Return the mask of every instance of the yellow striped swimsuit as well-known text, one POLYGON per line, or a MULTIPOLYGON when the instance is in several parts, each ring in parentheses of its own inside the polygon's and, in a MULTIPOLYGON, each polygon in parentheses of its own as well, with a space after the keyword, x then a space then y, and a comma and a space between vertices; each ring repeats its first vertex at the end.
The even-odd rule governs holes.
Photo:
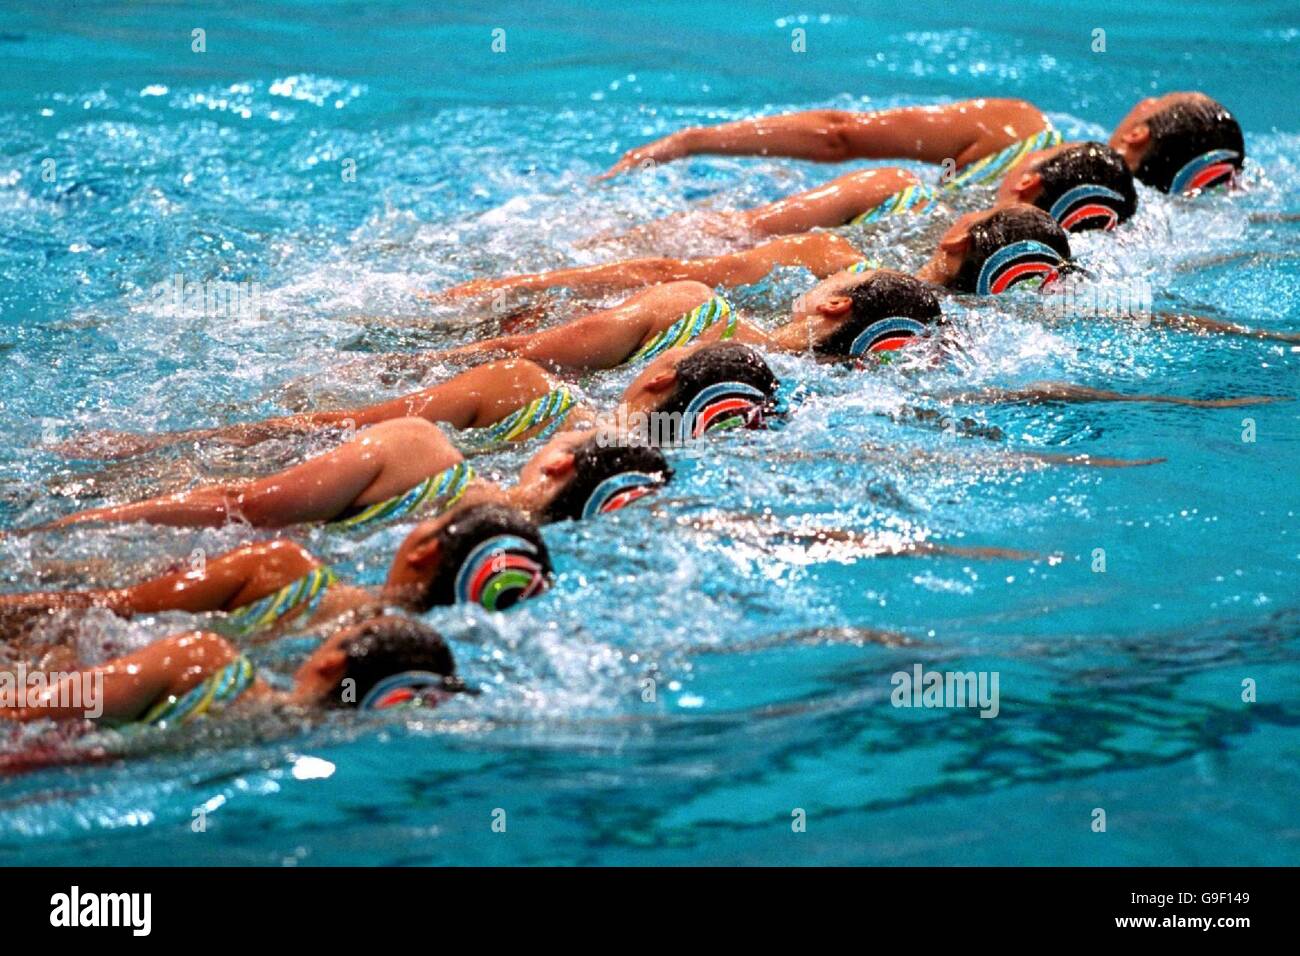
POLYGON ((1013 144, 994 154, 985 157, 967 166, 950 181, 941 185, 943 190, 955 190, 991 182, 1002 176, 1013 166, 1030 153, 1057 145, 1062 142, 1062 134, 1049 126, 1046 130, 1013 144))
POLYGON ((246 636, 267 631, 284 621, 294 618, 309 619, 319 607, 329 587, 338 581, 336 574, 327 565, 311 569, 307 574, 272 593, 232 611, 225 618, 224 627, 239 636, 246 636))
POLYGON ((727 340, 734 336, 738 320, 733 308, 723 296, 715 296, 682 316, 666 329, 654 336, 622 364, 633 364, 645 362, 672 348, 689 344, 718 322, 726 321, 720 339, 727 340))
POLYGON ((247 657, 241 656, 181 695, 169 695, 155 703, 136 723, 165 727, 172 724, 188 723, 213 711, 219 711, 232 704, 252 685, 255 677, 254 667, 247 657))
POLYGON ((873 224, 888 216, 910 213, 923 214, 930 212, 937 202, 935 191, 930 187, 923 184, 915 184, 893 194, 878 206, 851 219, 848 224, 854 226, 873 224))
POLYGON ((873 258, 864 258, 864 259, 850 266, 846 271, 853 273, 861 273, 872 270, 883 268, 881 261, 873 258))
POLYGON ((545 424, 545 428, 534 437, 545 438, 556 432, 565 419, 569 411, 577 402, 568 386, 561 385, 556 389, 532 401, 511 413, 507 417, 492 425, 472 430, 476 434, 472 443, 485 445, 519 441, 529 431, 535 427, 545 424))
POLYGON ((467 462, 461 462, 440 473, 430 476, 404 493, 368 506, 354 515, 326 524, 327 529, 354 531, 401 519, 430 509, 433 516, 444 513, 459 501, 464 494, 468 484, 477 474, 467 462))

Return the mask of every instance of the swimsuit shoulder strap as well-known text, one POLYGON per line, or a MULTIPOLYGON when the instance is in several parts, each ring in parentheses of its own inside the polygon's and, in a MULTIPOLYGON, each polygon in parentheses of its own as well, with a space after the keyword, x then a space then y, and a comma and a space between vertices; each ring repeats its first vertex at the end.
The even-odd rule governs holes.
POLYGON ((955 190, 986 183, 999 177, 1030 153, 1057 145, 1062 141, 1061 133, 1049 125, 1047 129, 1011 145, 994 154, 985 157, 967 166, 942 188, 946 190, 955 190))
POLYGON ((544 431, 534 437, 547 437, 558 428, 576 402, 574 395, 568 386, 562 385, 556 389, 531 401, 494 424, 474 431, 480 433, 484 445, 518 441, 530 430, 540 425, 547 425, 544 431))
POLYGON ((865 258, 850 266, 846 271, 853 273, 859 273, 882 268, 882 264, 880 260, 872 258, 865 258))
POLYGON ((875 223, 888 216, 911 213, 919 215, 929 213, 937 203, 935 190, 926 185, 918 183, 907 187, 893 194, 879 205, 851 219, 849 225, 865 225, 875 223))
POLYGON ((283 621, 294 617, 309 618, 315 613, 330 586, 336 583, 339 578, 329 566, 318 566, 298 579, 268 595, 232 610, 226 617, 226 623, 236 634, 244 636, 266 631, 283 621))
POLYGON ((726 322, 721 337, 724 341, 734 336, 738 320, 733 308, 724 296, 716 295, 683 315, 667 328, 656 334, 622 364, 636 364, 645 362, 672 348, 688 344, 720 321, 726 322))
POLYGON ((431 508, 435 515, 443 513, 459 501, 476 472, 468 463, 463 461, 439 473, 428 477, 404 493, 366 507, 354 515, 326 524, 329 529, 353 531, 404 518, 431 508))
POLYGON ((223 709, 238 699, 254 681, 255 669, 248 657, 240 656, 181 695, 169 695, 155 703, 136 723, 163 727, 172 724, 188 723, 212 711, 223 709))

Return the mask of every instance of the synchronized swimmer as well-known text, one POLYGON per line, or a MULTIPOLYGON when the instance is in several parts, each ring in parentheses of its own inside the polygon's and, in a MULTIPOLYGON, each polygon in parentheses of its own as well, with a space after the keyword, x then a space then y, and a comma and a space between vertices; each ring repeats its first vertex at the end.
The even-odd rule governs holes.
MULTIPOLYGON (((654 255, 547 273, 476 279, 432 295, 441 300, 550 288, 631 293, 616 305, 533 332, 487 338, 412 359, 418 367, 449 363, 468 366, 444 382, 377 404, 157 435, 93 432, 60 449, 77 458, 133 458, 170 446, 218 442, 246 446, 279 436, 343 429, 338 446, 272 475, 80 510, 23 533, 129 522, 212 528, 232 522, 279 532, 184 569, 114 587, 0 595, 7 654, 57 676, 42 699, 0 709, 8 719, 84 718, 84 710, 62 705, 60 682, 101 681, 103 720, 116 725, 170 725, 261 706, 383 708, 437 704, 466 690, 444 638, 414 617, 437 605, 470 604, 496 613, 545 594, 553 581, 552 555, 542 533, 549 522, 598 518, 658 491, 672 480, 672 448, 729 428, 759 428, 793 411, 791 383, 779 380, 764 356, 780 352, 869 371, 900 351, 931 347, 937 364, 958 317, 952 299, 1053 286, 1073 269, 1070 233, 1116 229, 1135 214, 1138 184, 1187 197, 1235 183, 1246 153, 1240 128, 1227 110, 1201 93, 1176 93, 1139 102, 1105 142, 1066 143, 1039 109, 1021 100, 992 99, 864 113, 820 110, 683 130, 628 152, 604 177, 701 154, 777 156, 825 162, 898 159, 940 164, 943 173, 932 186, 906 168, 860 170, 766 205, 691 219, 702 236, 745 246, 710 257, 678 260, 654 255), (204 629, 164 636, 144 649, 98 666, 81 666, 72 647, 28 651, 22 636, 45 615, 92 607, 125 617, 171 611, 207 615, 204 629), (293 538, 304 524, 351 534, 413 521, 378 589, 352 585, 293 538), (946 216, 950 221, 925 263, 911 274, 887 267, 832 230, 904 215, 946 216), (740 315, 723 290, 753 283, 780 266, 801 267, 817 279, 772 329, 740 315), (288 636, 307 643, 290 690, 272 690, 244 649, 288 636), (481 476, 471 462, 476 453, 529 442, 539 445, 508 486, 481 476), (613 407, 594 408, 585 400, 580 377, 627 368, 634 375, 613 407), (955 195, 995 186, 989 207, 959 215, 955 195), (628 425, 651 418, 668 427, 644 432, 628 425)), ((955 401, 1152 401, 1216 408, 1273 399, 1127 395, 1060 382, 956 396, 955 401)), ((1194 331, 1297 341, 1294 334, 1259 331, 1195 316, 1165 316, 1166 323, 1194 331)), ((757 516, 732 515, 694 523, 702 529, 773 534, 757 516)), ((652 246, 682 223, 674 218, 636 226, 623 240, 652 246)), ((930 545, 869 552, 1010 556, 1016 553, 930 545)), ((817 541, 860 547, 854 532, 817 531, 817 541)))

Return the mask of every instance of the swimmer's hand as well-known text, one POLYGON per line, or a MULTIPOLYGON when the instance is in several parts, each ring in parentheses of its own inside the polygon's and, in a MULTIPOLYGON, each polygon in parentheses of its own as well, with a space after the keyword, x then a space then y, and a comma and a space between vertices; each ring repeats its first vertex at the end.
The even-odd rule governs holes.
POLYGON ((66 458, 88 460, 124 460, 194 439, 205 437, 208 433, 202 430, 148 434, 111 430, 100 430, 84 434, 48 447, 52 452, 66 458))
POLYGON ((617 163, 604 173, 596 177, 596 181, 607 180, 637 167, 653 168, 654 164, 668 162, 690 155, 689 136, 692 130, 686 129, 674 133, 648 144, 627 151, 617 163))
POLYGON ((1032 383, 1027 387, 1016 389, 990 388, 951 397, 954 402, 961 404, 973 401, 1007 404, 1100 403, 1133 403, 1165 404, 1208 409, 1242 407, 1288 401, 1286 396, 1250 396, 1204 399, 1182 396, 1158 394, 1129 394, 1077 385, 1072 383, 1047 381, 1032 383))
POLYGON ((1017 456, 1056 465, 1098 468, 1112 468, 1117 469, 1146 467, 1166 463, 1168 459, 1164 457, 1154 457, 1139 459, 1126 459, 1093 455, 1089 453, 1053 453, 1021 450, 1013 454, 1017 456))
POLYGON ((519 288, 533 288, 533 277, 528 275, 500 278, 477 278, 442 290, 421 294, 426 300, 442 303, 474 298, 487 295, 495 291, 519 288))
POLYGON ((1290 343, 1300 343, 1300 332, 1295 332, 1252 328, 1233 322, 1228 322, 1197 315, 1182 313, 1157 312, 1151 316, 1151 321, 1156 324, 1198 333, 1215 333, 1242 336, 1267 341, 1274 341, 1290 343))
POLYGON ((89 433, 52 447, 56 453, 69 458, 114 461, 127 459, 181 444, 215 442, 239 448, 245 448, 273 438, 308 432, 312 423, 295 421, 291 419, 274 419, 261 422, 244 423, 218 428, 144 434, 108 430, 89 433))

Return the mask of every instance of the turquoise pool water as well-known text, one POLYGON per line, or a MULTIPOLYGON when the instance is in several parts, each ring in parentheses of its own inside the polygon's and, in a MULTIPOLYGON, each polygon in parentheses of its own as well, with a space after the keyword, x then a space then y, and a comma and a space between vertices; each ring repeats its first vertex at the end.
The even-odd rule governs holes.
MULTIPOLYGON (((1035 298, 983 304, 963 321, 964 358, 943 368, 848 375, 787 357, 773 362, 812 391, 785 431, 728 436, 676 455, 672 495, 598 522, 547 529, 562 575, 548 596, 500 617, 459 610, 431 613, 483 695, 413 723, 214 727, 131 759, 0 779, 0 858, 7 864, 654 863, 1289 864, 1300 858, 1300 674, 1296 402, 1221 411, 1156 405, 963 406, 962 412, 1003 431, 994 441, 909 424, 905 407, 950 411, 941 396, 957 388, 1061 379, 1124 391, 1216 396, 1300 394, 1295 346, 1194 336, 1103 318, 1049 323, 1035 298), (778 520, 1033 551, 1040 559, 870 558, 747 534, 725 537, 693 531, 675 518, 770 509, 778 520), (1000 715, 891 708, 891 674, 915 665, 1000 674, 1000 715), (1142 469, 1029 467, 1006 460, 1017 449, 1168 460, 1142 469), (1093 808, 1106 809, 1107 832, 1092 832, 1093 808)), ((1031 98, 1069 135, 1101 136, 1140 95, 1199 87, 1231 106, 1247 132, 1249 192, 1189 205, 1144 192, 1138 217, 1116 235, 1079 241, 1085 289, 1144 279, 1156 304, 1277 329, 1300 329, 1296 152, 1299 19, 1292 4, 1060 3, 987 3, 651 4, 496 3, 495 12, 420 3, 54 4, 10 0, 0 12, 0 527, 31 523, 82 504, 248 467, 234 454, 108 467, 57 458, 48 445, 89 428, 179 428, 281 411, 284 383, 309 375, 308 396, 331 403, 394 393, 348 361, 445 342, 483 314, 426 305, 414 293, 476 275, 590 260, 574 242, 699 201, 736 206, 830 178, 831 168, 781 161, 706 158, 597 188, 589 180, 628 147, 684 124, 808 106, 874 107, 993 93, 1031 98), (175 311, 156 290, 179 274, 191 282, 255 282, 263 312, 213 322, 175 311), (806 29, 806 54, 791 52, 793 29, 806 29)), ((198 533, 131 528, 0 541, 0 585, 9 590, 116 580, 249 537, 236 529, 198 533)), ((93 657, 136 645, 186 621, 93 617, 79 627, 82 652, 93 657)), ((309 539, 364 581, 381 577, 397 531, 358 544, 309 539)), ((938 222, 862 235, 881 258, 916 265, 938 222)), ((809 279, 791 272, 736 296, 755 317, 772 320, 809 279)), ((275 445, 251 459, 266 468, 315 445, 275 445)), ((588 383, 596 398, 617 394, 622 378, 588 383)), ((485 463, 508 472, 518 451, 485 463)))

